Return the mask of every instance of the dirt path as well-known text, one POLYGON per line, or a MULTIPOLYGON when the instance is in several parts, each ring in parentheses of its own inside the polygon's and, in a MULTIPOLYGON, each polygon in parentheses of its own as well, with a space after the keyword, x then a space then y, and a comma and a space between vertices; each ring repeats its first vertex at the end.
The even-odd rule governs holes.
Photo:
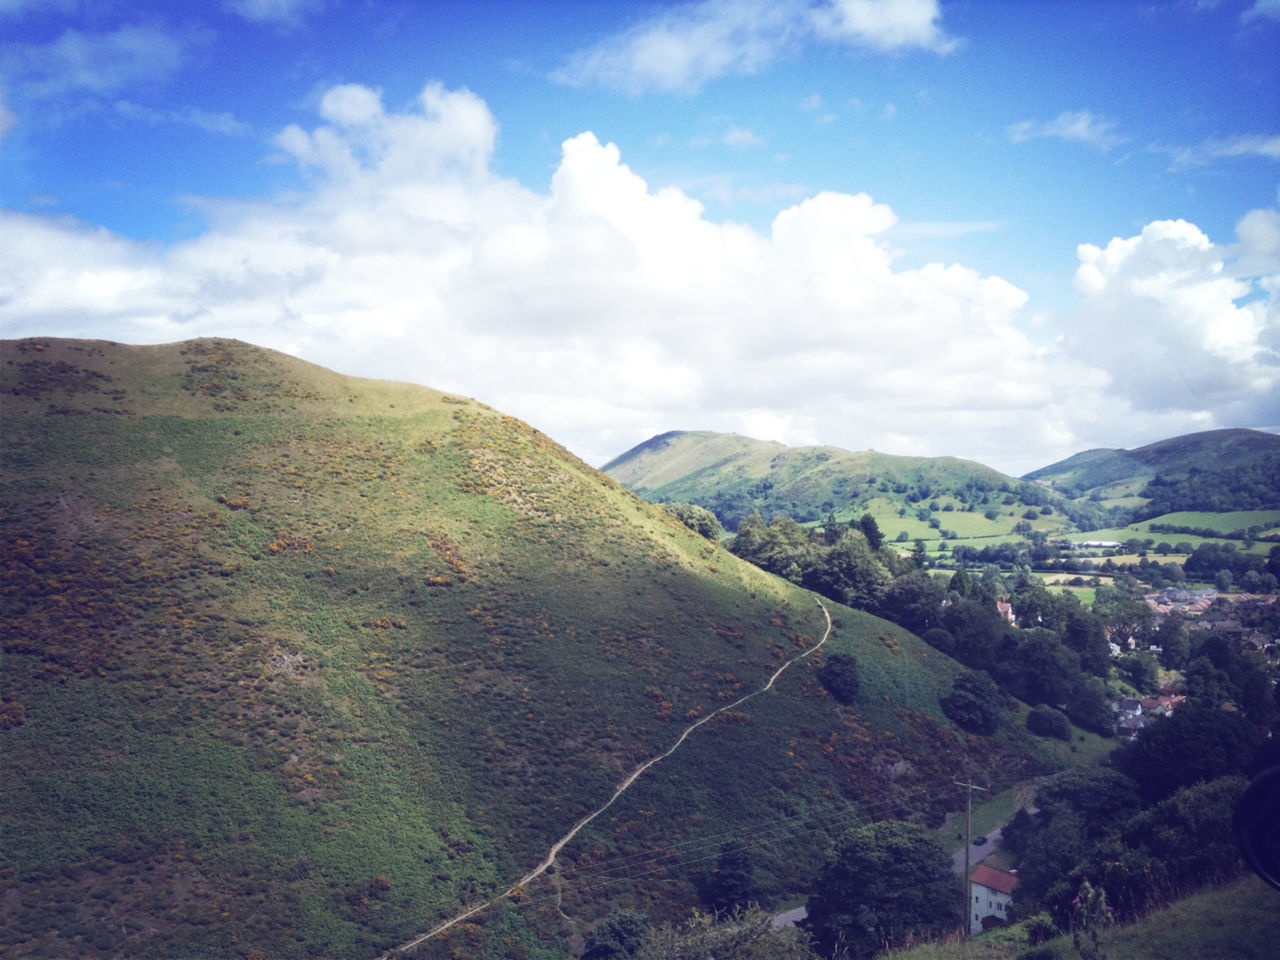
MULTIPOLYGON (((832 627, 831 615, 822 600, 814 597, 824 614, 826 626, 821 639, 812 647, 784 662, 762 687, 716 710, 688 726, 669 749, 639 766, 619 784, 612 796, 600 807, 576 823, 571 830, 552 846, 543 861, 504 892, 467 910, 396 948, 397 951, 407 951, 455 926, 514 893, 547 871, 554 863, 559 853, 586 826, 604 812, 646 771, 675 752, 695 730, 721 714, 772 688, 776 680, 794 663, 809 656, 823 646, 829 637, 832 627)), ((390 960, 391 952, 382 955, 378 960, 390 960)))

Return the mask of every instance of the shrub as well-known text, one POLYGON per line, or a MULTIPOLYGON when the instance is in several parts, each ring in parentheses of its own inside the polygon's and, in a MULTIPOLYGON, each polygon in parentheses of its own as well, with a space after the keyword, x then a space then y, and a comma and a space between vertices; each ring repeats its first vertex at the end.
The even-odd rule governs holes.
POLYGON ((1064 713, 1046 704, 1041 704, 1032 709, 1028 715, 1026 723, 1028 729, 1034 734, 1044 737, 1051 737, 1068 742, 1071 738, 1071 729, 1070 722, 1064 713))
POLYGON ((857 700, 860 690, 860 681, 857 660, 851 655, 836 653, 829 656, 819 675, 824 686, 838 702, 845 704, 850 704, 857 700))
POLYGON ((990 735, 999 727, 1004 713, 1001 694, 993 682, 984 674, 964 674, 956 679, 950 694, 940 699, 939 703, 946 716, 966 730, 977 734, 990 735))

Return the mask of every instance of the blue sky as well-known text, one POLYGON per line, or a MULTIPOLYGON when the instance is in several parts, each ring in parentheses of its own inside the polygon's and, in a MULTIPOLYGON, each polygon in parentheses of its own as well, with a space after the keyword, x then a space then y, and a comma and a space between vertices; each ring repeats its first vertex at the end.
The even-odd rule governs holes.
POLYGON ((473 396, 531 422, 595 465, 664 429, 723 429, 766 438, 908 454, 966 456, 1018 474, 1090 446, 1128 446, 1217 426, 1280 427, 1280 0, 1025 2, 1009 0, 796 0, 670 3, 309 0, 0 0, 0 336, 67 335, 146 343, 213 335, 241 337, 352 374, 409 380, 473 396))

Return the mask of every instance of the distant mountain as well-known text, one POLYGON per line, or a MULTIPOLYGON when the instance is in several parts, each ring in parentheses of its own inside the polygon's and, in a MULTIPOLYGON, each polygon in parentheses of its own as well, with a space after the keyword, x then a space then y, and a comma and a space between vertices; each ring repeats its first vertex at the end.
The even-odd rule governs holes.
MULTIPOLYGON (((729 434, 700 431, 674 431, 653 437, 603 466, 603 471, 650 502, 678 501, 695 503, 712 510, 730 530, 745 516, 757 510, 767 519, 780 513, 802 522, 819 520, 832 513, 842 522, 870 511, 888 538, 903 530, 911 538, 938 539, 944 530, 963 537, 1008 535, 1020 521, 1032 522, 1035 528, 1056 531, 1074 520, 1067 513, 1078 511, 1063 497, 1040 485, 1019 480, 978 463, 954 458, 903 457, 870 451, 852 452, 830 446, 796 447, 729 434)), ((1086 505, 1079 520, 1086 522, 1093 517, 1086 505)))
MULTIPOLYGON (((891 623, 830 603, 836 627, 825 649, 794 664, 771 689, 701 727, 561 850, 554 871, 503 897, 573 825, 606 803, 629 772, 673 747, 687 725, 763 686, 783 662, 815 644, 826 624, 814 596, 748 565, 570 455, 533 428, 478 403, 424 388, 350 378, 233 340, 202 340, 156 347, 45 339, 0 342, 4 432, 0 470, 0 953, 25 957, 373 957, 473 905, 500 902, 421 947, 418 956, 567 958, 570 935, 614 906, 642 905, 655 918, 687 912, 725 843, 748 848, 765 895, 805 890, 829 842, 857 816, 937 820, 963 802, 955 779, 1002 787, 1069 757, 1010 723, 996 738, 963 735, 937 705, 962 667, 891 623), (862 699, 847 707, 827 695, 816 669, 832 651, 857 655, 862 699)), ((1002 501, 1023 487, 979 466, 769 448, 736 439, 718 445, 755 451, 740 467, 746 487, 770 480, 796 502, 810 485, 815 508, 857 509, 900 483, 904 496, 1002 501)), ((649 456, 635 453, 614 468, 637 470, 649 456)), ((674 452, 692 442, 677 435, 664 442, 674 452)))
POLYGON ((1070 498, 1109 501, 1128 507, 1134 520, 1176 511, 1220 511, 1280 508, 1280 436, 1255 430, 1225 429, 1197 433, 1164 440, 1131 450, 1094 449, 1028 474, 1024 478, 1048 486, 1070 498))

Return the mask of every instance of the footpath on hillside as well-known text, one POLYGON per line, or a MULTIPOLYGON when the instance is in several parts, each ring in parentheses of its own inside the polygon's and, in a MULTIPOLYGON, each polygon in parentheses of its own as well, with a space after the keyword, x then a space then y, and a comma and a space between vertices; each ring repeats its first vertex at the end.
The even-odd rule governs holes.
POLYGON ((776 681, 792 664, 809 656, 821 648, 827 641, 832 629, 832 621, 828 609, 820 598, 814 597, 824 615, 826 626, 821 639, 812 647, 800 653, 783 663, 762 687, 716 710, 688 726, 668 750, 640 765, 620 783, 613 794, 603 805, 580 820, 550 848, 546 857, 532 870, 505 891, 488 900, 475 905, 445 922, 381 955, 377 960, 390 960, 394 952, 408 951, 431 939, 515 893, 544 873, 553 865, 559 853, 586 826, 604 812, 645 772, 674 753, 697 728, 709 722, 719 715, 771 689, 776 681))

